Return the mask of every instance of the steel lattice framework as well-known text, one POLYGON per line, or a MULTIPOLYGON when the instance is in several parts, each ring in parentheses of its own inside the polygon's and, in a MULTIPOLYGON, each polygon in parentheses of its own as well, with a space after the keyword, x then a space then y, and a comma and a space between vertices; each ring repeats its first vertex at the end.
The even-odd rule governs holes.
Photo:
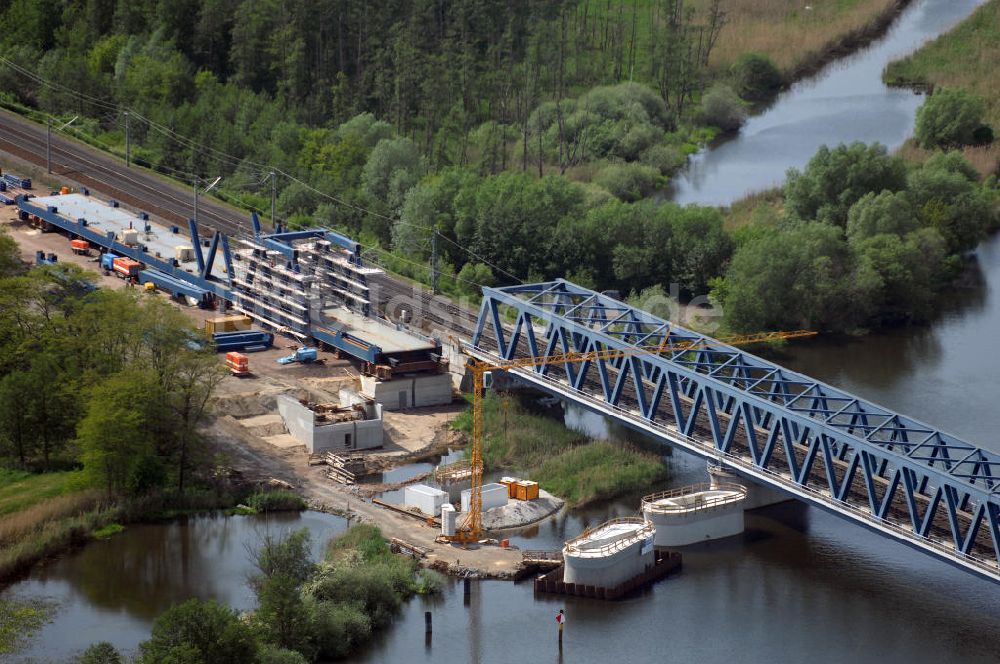
POLYGON ((1000 582, 1000 456, 855 396, 629 306, 617 300, 563 280, 483 290, 484 298, 469 353, 484 360, 555 356, 553 362, 514 372, 535 384, 732 469, 959 566, 1000 582), (662 347, 662 352, 575 363, 555 359, 564 354, 639 347, 662 347))

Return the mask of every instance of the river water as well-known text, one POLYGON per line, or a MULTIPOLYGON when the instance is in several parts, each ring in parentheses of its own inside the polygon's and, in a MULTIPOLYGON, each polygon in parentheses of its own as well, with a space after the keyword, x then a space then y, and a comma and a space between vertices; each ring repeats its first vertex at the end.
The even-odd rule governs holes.
POLYGON ((172 605, 192 598, 213 599, 242 611, 253 607, 254 599, 246 582, 253 569, 249 550, 264 537, 306 527, 312 535, 314 556, 319 557, 324 543, 347 528, 346 519, 317 512, 248 516, 195 516, 164 524, 129 526, 125 532, 103 541, 94 542, 77 551, 35 568, 29 577, 6 590, 2 596, 49 603, 54 609, 52 621, 40 630, 23 650, 13 658, 13 662, 66 662, 93 642, 108 641, 127 651, 133 651, 141 641, 148 639, 153 620, 172 605))
MULTIPOLYGON (((825 513, 797 503, 787 503, 748 514, 745 535, 686 549, 683 571, 635 597, 612 604, 534 595, 530 585, 495 581, 473 582, 467 598, 461 582, 450 582, 442 596, 406 602, 397 621, 352 661, 446 664, 452 662, 740 662, 747 664, 782 662, 934 662, 1000 662, 1000 597, 997 586, 825 513), (564 651, 557 649, 554 614, 565 607, 568 617, 564 651), (434 636, 425 640, 424 614, 428 609, 434 616, 434 636)), ((309 527, 318 545, 345 527, 343 519, 315 513, 264 520, 252 517, 199 517, 168 525, 141 526, 40 567, 4 594, 53 600, 57 607, 53 620, 14 661, 63 661, 93 641, 105 639, 130 650, 147 637, 153 618, 172 603, 191 597, 213 598, 241 609, 253 601, 244 581, 251 568, 245 545, 258 539, 263 528, 309 527)), ((930 327, 899 330, 857 339, 821 339, 789 344, 771 359, 997 451, 999 353, 991 352, 1000 326, 1000 238, 994 237, 979 248, 972 287, 955 293, 930 327)), ((916 0, 882 41, 783 94, 771 109, 750 121, 738 137, 697 156, 688 175, 676 181, 678 201, 727 204, 747 192, 778 184, 788 166, 803 166, 819 145, 860 139, 898 145, 910 130, 920 98, 908 92, 887 90, 878 79, 884 63, 953 25, 982 2, 970 0, 916 0)), ((564 514, 509 536, 514 544, 554 549, 589 525, 636 511, 637 496, 564 514)), ((705 464, 680 452, 666 455, 672 487, 706 479, 705 464)), ((627 438, 631 435, 593 415, 568 408, 567 423, 593 433, 627 438)), ((395 482, 426 467, 403 470, 380 479, 395 482)))
POLYGON ((850 141, 879 142, 892 149, 900 146, 911 133, 916 110, 924 98, 907 90, 888 88, 881 80, 881 73, 887 63, 913 51, 920 45, 945 31, 966 17, 986 0, 915 0, 883 37, 864 49, 825 68, 818 76, 798 82, 777 98, 768 110, 749 119, 736 136, 693 156, 688 167, 673 180, 666 193, 670 199, 682 204, 728 205, 748 194, 781 185, 789 168, 802 168, 822 144, 831 146, 850 141))

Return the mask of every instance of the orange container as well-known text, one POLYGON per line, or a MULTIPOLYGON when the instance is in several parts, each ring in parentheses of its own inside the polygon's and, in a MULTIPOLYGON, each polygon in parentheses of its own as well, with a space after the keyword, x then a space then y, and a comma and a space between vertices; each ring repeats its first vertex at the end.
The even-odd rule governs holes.
POLYGON ((139 262, 129 258, 121 257, 113 259, 113 270, 124 277, 137 277, 142 265, 139 262))
POLYGON ((523 480, 517 482, 517 499, 527 501, 537 499, 539 495, 537 482, 523 480))
POLYGON ((75 253, 79 253, 86 254, 89 250, 89 243, 87 240, 79 239, 74 239, 70 242, 71 248, 75 253))
POLYGON ((62 186, 60 190, 60 194, 62 195, 66 195, 70 193, 70 188, 67 186, 62 186))
POLYGON ((507 487, 508 489, 508 498, 515 499, 517 498, 517 485, 518 479, 511 477, 504 477, 500 479, 499 483, 507 487))
POLYGON ((238 352, 229 352, 226 354, 225 363, 226 365, 234 375, 244 375, 249 373, 249 361, 247 356, 238 352))

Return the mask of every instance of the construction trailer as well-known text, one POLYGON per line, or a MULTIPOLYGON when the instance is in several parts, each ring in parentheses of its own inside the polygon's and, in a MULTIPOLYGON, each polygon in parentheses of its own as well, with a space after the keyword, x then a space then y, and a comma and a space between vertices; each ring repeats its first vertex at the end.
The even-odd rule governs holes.
POLYGON ((58 230, 103 252, 102 263, 111 271, 142 284, 149 283, 190 304, 211 308, 227 303, 229 308, 252 319, 256 324, 305 344, 317 345, 360 360, 364 373, 384 382, 405 378, 408 382, 404 389, 386 390, 396 400, 393 408, 450 403, 452 390, 442 390, 434 379, 417 386, 412 380, 416 377, 434 376, 446 371, 440 342, 402 324, 395 324, 377 317, 371 306, 368 278, 382 271, 363 262, 360 244, 336 232, 321 228, 287 231, 278 226, 273 233, 265 233, 256 214, 251 215, 252 232, 233 240, 219 231, 204 239, 194 219, 189 221, 186 235, 180 227, 159 224, 143 212, 129 212, 116 201, 100 201, 85 189, 80 193, 39 197, 17 196, 20 219, 39 225, 42 230, 58 230), (406 403, 400 404, 399 391, 408 393, 406 403))

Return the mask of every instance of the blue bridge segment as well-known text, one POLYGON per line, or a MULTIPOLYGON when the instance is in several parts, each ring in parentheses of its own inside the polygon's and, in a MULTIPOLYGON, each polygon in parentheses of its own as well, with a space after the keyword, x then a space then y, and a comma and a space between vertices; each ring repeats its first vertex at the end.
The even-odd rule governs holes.
POLYGON ((529 356, 558 358, 533 368, 511 370, 526 381, 721 465, 991 580, 1000 582, 1000 455, 838 389, 565 280, 485 289, 475 334, 465 351, 485 362, 529 356), (579 362, 558 361, 561 354, 635 348, 657 346, 660 351, 579 362))

